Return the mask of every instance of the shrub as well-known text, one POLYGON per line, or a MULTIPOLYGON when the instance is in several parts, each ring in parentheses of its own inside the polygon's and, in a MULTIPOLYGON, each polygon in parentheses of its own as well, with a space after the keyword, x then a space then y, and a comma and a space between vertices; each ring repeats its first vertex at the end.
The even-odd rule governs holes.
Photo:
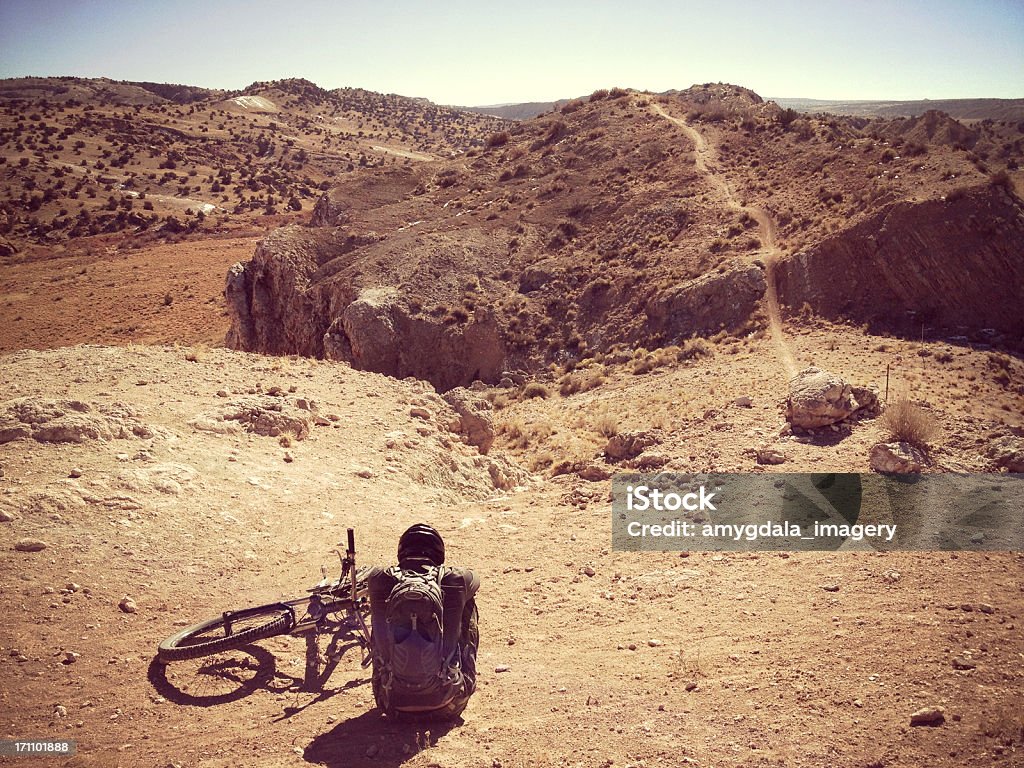
POLYGON ((508 143, 510 136, 507 131, 499 131, 489 135, 486 142, 486 148, 494 148, 502 146, 508 143))
POLYGON ((1000 170, 992 175, 990 178, 991 185, 995 187, 1001 187, 1009 191, 1013 191, 1014 187, 1013 183, 1008 173, 1004 170, 1000 170))
POLYGON ((546 400, 551 394, 551 390, 543 384, 538 382, 531 382, 523 388, 523 396, 528 399, 539 397, 546 400))
POLYGON ((927 450, 929 444, 938 435, 938 425, 932 415, 907 398, 901 397, 886 408, 880 418, 880 423, 885 434, 890 440, 905 442, 922 449, 927 450))
POLYGON ((585 392, 600 386, 606 381, 605 376, 600 372, 595 371, 590 373, 577 372, 566 375, 559 380, 559 392, 562 396, 566 396, 580 392, 585 392))

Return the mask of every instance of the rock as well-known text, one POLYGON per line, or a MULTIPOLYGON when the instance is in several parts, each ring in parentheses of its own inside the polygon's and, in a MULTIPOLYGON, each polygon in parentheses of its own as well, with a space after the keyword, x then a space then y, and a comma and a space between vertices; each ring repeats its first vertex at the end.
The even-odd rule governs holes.
POLYGON ((308 436, 314 420, 310 412, 291 405, 282 398, 269 395, 248 396, 226 404, 213 411, 203 413, 187 422, 196 430, 225 434, 237 433, 239 425, 246 430, 258 435, 276 437, 286 434, 297 440, 303 440, 308 436))
POLYGON ((1024 473, 1024 439, 1010 435, 1005 435, 992 441, 987 450, 988 455, 998 467, 1012 473, 1024 473))
POLYGON ((524 269, 520 275, 518 289, 520 293, 525 294, 531 293, 538 290, 551 281, 554 276, 552 269, 543 263, 529 266, 524 269))
POLYGON ((869 461, 871 468, 880 473, 893 474, 914 474, 919 473, 929 464, 926 455, 920 450, 908 443, 901 442, 897 443, 877 443, 870 450, 869 461))
POLYGON ((372 744, 367 747, 365 754, 366 756, 371 758, 377 755, 379 751, 379 746, 375 744, 372 744))
POLYGON ((777 448, 771 447, 765 447, 757 450, 756 455, 756 460, 758 464, 765 465, 778 465, 784 463, 787 458, 785 454, 777 448))
POLYGON ((350 201, 340 197, 333 199, 330 192, 324 192, 316 202, 310 220, 310 227, 336 227, 344 225, 349 220, 349 209, 351 205, 350 201))
POLYGON ((819 428, 837 423, 852 416, 858 410, 858 404, 852 394, 852 387, 839 377, 816 367, 809 367, 799 372, 790 382, 786 411, 786 418, 793 427, 808 429, 819 428))
POLYGON ((591 463, 584 466, 578 471, 578 475, 581 479, 592 482, 597 482, 606 480, 611 477, 611 471, 605 466, 595 463, 591 463))
POLYGON ((840 590, 840 586, 837 584, 826 584, 821 587, 824 591, 831 592, 837 592, 840 590))
POLYGON ((79 653, 70 651, 65 653, 63 658, 62 663, 66 665, 72 664, 77 662, 80 657, 79 653))
POLYGON ((4 509, 0 509, 0 522, 11 522, 16 519, 14 513, 8 510, 4 509))
POLYGON ((323 349, 326 358, 346 360, 356 368, 378 372, 400 378, 411 376, 430 381, 439 392, 468 385, 475 379, 495 382, 504 366, 505 352, 501 331, 493 311, 481 305, 463 322, 445 324, 444 319, 410 311, 406 296, 394 287, 365 288, 331 323, 324 335, 323 349))
POLYGON ((944 723, 944 708, 940 706, 930 706, 919 709, 910 716, 910 726, 937 726, 944 723))
POLYGON ((356 470, 355 473, 358 477, 365 479, 369 479, 374 478, 375 474, 372 469, 364 467, 356 470))
POLYGON ((18 252, 16 246, 6 238, 0 236, 0 258, 5 258, 13 255, 18 252))
POLYGON ((587 577, 593 577, 597 574, 594 568, 588 565, 583 568, 583 572, 587 577))
POLYGON ((972 670, 977 667, 977 663, 968 657, 958 657, 953 659, 952 664, 953 668, 959 670, 972 670))
POLYGON ((495 673, 500 673, 509 672, 511 669, 511 667, 507 665, 499 665, 495 667, 495 673))
POLYGON ((650 639, 647 643, 649 647, 658 647, 662 645, 662 641, 655 639, 650 639))
POLYGON ((283 461, 286 463, 291 463, 294 461, 294 457, 288 452, 286 451, 283 456, 283 461))
POLYGON ((47 543, 41 540, 32 538, 21 538, 15 542, 14 548, 16 551, 27 552, 36 552, 44 550, 48 547, 47 543))
POLYGON ((620 461, 634 458, 640 455, 646 448, 658 444, 663 440, 659 429, 650 431, 626 432, 617 434, 609 438, 604 450, 605 456, 612 461, 620 461))
POLYGON ((118 606, 121 611, 125 613, 133 614, 137 612, 137 606, 134 600, 130 596, 126 596, 119 602, 118 606))
POLYGON ((851 393, 857 404, 857 417, 866 417, 875 416, 879 414, 881 410, 881 402, 877 388, 872 386, 866 387, 851 385, 851 393))
POLYGON ((409 412, 409 416, 412 418, 416 418, 429 421, 431 417, 430 411, 422 407, 412 407, 409 412))
POLYGON ((62 705, 55 705, 53 715, 58 718, 66 718, 68 713, 66 708, 62 705))
POLYGON ((125 403, 115 402, 93 405, 76 400, 23 397, 0 404, 0 443, 27 437, 40 442, 70 443, 80 443, 92 440, 124 439, 134 437, 145 438, 154 437, 154 432, 150 427, 138 420, 138 413, 125 403))
POLYGON ((687 692, 692 692, 698 688, 698 683, 694 681, 688 681, 684 687, 687 692))
POLYGON ((767 287, 763 269, 753 264, 734 262, 725 273, 711 272, 657 292, 647 303, 646 312, 651 330, 673 337, 685 337, 693 335, 709 335, 722 329, 733 330, 743 325, 758 307, 767 287))
POLYGON ((738 407, 748 408, 752 408, 752 399, 748 396, 742 396, 733 400, 733 404, 738 407))
POLYGON ((83 471, 79 468, 72 468, 69 473, 69 478, 76 479, 82 477, 83 471))
POLYGON ((448 391, 443 396, 444 401, 452 407, 458 417, 450 426, 452 431, 460 434, 465 443, 476 446, 482 454, 487 454, 494 441, 494 428, 491 403, 474 394, 469 390, 459 387, 448 391))
POLYGON ((646 472, 658 469, 666 465, 671 461, 671 457, 658 453, 645 453, 633 460, 632 465, 635 469, 642 472, 646 472))

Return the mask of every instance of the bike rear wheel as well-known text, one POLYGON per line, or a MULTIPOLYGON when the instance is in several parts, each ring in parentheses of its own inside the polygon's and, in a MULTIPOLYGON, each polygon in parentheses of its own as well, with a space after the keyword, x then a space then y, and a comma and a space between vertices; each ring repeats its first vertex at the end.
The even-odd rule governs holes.
POLYGON ((186 628, 161 642, 158 647, 158 658, 164 662, 179 661, 198 658, 240 648, 258 640, 289 632, 296 622, 295 609, 289 603, 275 603, 223 614, 223 615, 186 628))

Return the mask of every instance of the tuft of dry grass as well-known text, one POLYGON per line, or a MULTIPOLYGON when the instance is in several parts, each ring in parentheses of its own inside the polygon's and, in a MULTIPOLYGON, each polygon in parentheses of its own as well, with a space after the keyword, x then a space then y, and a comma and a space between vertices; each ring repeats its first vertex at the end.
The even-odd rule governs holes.
POLYGON ((619 422, 617 417, 612 413, 607 410, 603 410, 596 415, 593 421, 593 425, 596 432, 600 435, 606 438, 610 438, 619 433, 619 422))
POLYGON ((885 409, 879 420, 882 429, 890 440, 908 443, 926 451, 930 443, 938 436, 939 430, 938 424, 934 417, 914 402, 905 397, 900 397, 885 409))

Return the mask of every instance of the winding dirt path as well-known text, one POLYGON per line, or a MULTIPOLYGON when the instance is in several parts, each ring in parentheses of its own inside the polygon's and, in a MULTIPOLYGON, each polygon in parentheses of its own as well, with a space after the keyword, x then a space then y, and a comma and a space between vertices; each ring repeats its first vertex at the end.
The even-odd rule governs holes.
POLYGON ((724 203, 734 210, 745 212, 757 221, 762 245, 761 255, 765 264, 766 290, 766 303, 771 334, 776 346, 780 360, 790 378, 796 375, 798 368, 784 335, 775 282, 775 265, 783 253, 777 245, 777 225, 773 218, 762 208, 740 204, 728 181, 709 166, 709 161, 714 161, 715 154, 703 135, 682 119, 670 115, 655 102, 652 106, 656 114, 674 124, 686 133, 695 146, 695 165, 718 192, 724 203))

